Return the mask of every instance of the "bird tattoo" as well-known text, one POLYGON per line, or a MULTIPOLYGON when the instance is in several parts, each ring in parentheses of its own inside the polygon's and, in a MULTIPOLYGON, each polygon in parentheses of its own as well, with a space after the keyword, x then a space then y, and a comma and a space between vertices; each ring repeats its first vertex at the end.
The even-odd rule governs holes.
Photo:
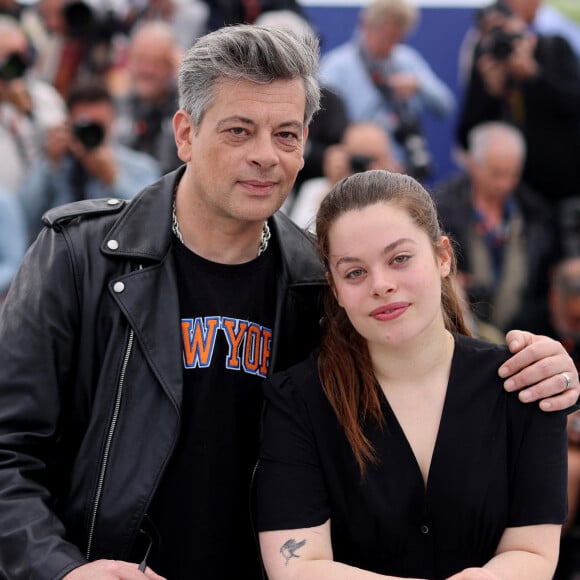
POLYGON ((280 552, 285 559, 285 565, 287 565, 289 560, 294 557, 295 558, 300 558, 295 552, 305 544, 307 540, 303 540, 297 543, 292 537, 281 546, 280 552))

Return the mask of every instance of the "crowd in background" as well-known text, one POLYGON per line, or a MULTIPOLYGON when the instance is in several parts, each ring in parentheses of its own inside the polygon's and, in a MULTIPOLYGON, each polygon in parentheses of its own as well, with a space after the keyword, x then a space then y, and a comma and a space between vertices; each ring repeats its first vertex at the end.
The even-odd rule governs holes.
MULTIPOLYGON (((434 178, 431 151, 421 126, 422 115, 434 115, 451 121, 457 112, 456 143, 457 175, 440 176, 431 188, 444 229, 452 235, 459 257, 459 282, 474 335, 500 342, 505 331, 517 327, 559 338, 576 360, 580 361, 580 33, 580 27, 540 0, 498 0, 478 12, 457 56, 463 95, 460 103, 431 67, 428 57, 404 43, 420 14, 411 0, 373 0, 362 10, 351 39, 323 55, 321 62, 322 108, 310 127, 304 167, 283 209, 298 225, 313 230, 315 212, 326 192, 343 177, 366 169, 379 168, 409 174, 422 181, 434 178)), ((180 166, 173 137, 172 117, 177 108, 176 71, 182 53, 201 35, 224 25, 245 22, 266 26, 313 27, 300 3, 292 0, 120 0, 106 5, 75 0, 39 0, 34 4, 0 0, 0 297, 6 291, 27 248, 42 227, 42 216, 55 206, 74 201, 88 203, 95 198, 130 199, 158 177, 180 166)), ((580 552, 574 544, 575 522, 572 516, 567 528, 559 579, 565 580, 580 572, 580 552)), ((580 469, 570 469, 570 505, 575 508, 580 485, 580 469)), ((571 420, 571 467, 580 453, 574 434, 579 427, 571 420)))

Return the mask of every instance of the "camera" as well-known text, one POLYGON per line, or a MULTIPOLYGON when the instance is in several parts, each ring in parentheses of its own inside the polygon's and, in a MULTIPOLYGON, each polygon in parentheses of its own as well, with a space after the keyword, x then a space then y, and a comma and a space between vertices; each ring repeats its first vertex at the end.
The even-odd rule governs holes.
POLYGON ((21 53, 15 52, 11 52, 7 57, 0 65, 0 80, 9 81, 23 77, 28 67, 28 63, 21 53))
POLYGON ((503 61, 507 59, 513 51, 514 45, 514 41, 523 37, 523 32, 513 33, 506 32, 499 23, 489 28, 488 21, 493 23, 492 17, 497 16, 503 19, 508 19, 514 15, 509 6, 503 0, 499 0, 489 6, 483 8, 479 11, 477 20, 484 37, 482 48, 482 52, 488 54, 498 61, 503 61))
POLYGON ((484 52, 492 56, 495 60, 502 61, 506 60, 510 55, 514 48, 514 41, 523 37, 522 33, 508 33, 500 27, 493 27, 490 31, 485 43, 484 52))
POLYGON ((363 155, 352 155, 350 158, 350 165, 352 174, 366 171, 369 167, 373 160, 373 158, 369 156, 363 155))
POLYGON ((78 121, 73 124, 73 132, 75 136, 87 150, 95 149, 103 143, 105 136, 105 128, 99 123, 91 121, 78 121))
POLYGON ((402 146, 405 152, 406 160, 406 170, 409 175, 420 181, 429 177, 432 171, 432 157, 429 149, 428 144, 418 120, 405 115, 400 115, 399 119, 399 123, 394 132, 394 137, 402 146))
POLYGON ((62 13, 68 36, 75 38, 89 38, 91 42, 110 42, 112 37, 116 32, 121 31, 121 26, 115 17, 111 12, 102 13, 94 8, 89 4, 81 0, 70 0, 63 5, 62 13))

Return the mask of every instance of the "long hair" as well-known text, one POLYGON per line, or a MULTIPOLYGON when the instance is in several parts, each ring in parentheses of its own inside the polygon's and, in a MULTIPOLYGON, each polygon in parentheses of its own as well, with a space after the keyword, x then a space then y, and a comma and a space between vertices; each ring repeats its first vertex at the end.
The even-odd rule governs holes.
MULTIPOLYGON (((321 346, 318 368, 324 391, 346 435, 362 474, 364 474, 366 462, 378 462, 373 446, 363 432, 362 423, 369 417, 382 427, 385 423, 380 404, 379 392, 366 340, 354 328, 332 291, 329 262, 329 230, 339 217, 352 210, 359 210, 374 204, 388 202, 407 212, 417 226, 427 234, 435 253, 441 249, 441 239, 443 235, 433 200, 427 191, 413 177, 381 170, 374 170, 355 174, 340 181, 323 200, 317 214, 316 227, 318 248, 328 275, 330 284, 325 297, 325 331, 321 346)), ((453 284, 452 276, 456 274, 456 259, 452 252, 450 275, 442 280, 441 291, 442 312, 446 329, 454 333, 469 334, 453 284)))

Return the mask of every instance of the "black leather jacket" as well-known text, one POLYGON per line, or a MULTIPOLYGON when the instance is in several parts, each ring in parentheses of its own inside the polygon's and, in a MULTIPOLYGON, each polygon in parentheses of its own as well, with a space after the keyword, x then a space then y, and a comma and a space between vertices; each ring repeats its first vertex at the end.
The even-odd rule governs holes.
MULTIPOLYGON (((88 559, 125 559, 134 543, 141 521, 170 457, 179 432, 182 383, 179 303, 171 247, 171 203, 180 169, 150 186, 129 203, 112 200, 85 201, 51 210, 45 217, 46 227, 29 252, 9 292, 0 319, 0 577, 12 579, 58 579, 88 559)), ((305 357, 319 341, 320 293, 325 282, 311 240, 281 213, 270 219, 279 265, 276 283, 278 297, 270 371, 282 369, 305 357)))

